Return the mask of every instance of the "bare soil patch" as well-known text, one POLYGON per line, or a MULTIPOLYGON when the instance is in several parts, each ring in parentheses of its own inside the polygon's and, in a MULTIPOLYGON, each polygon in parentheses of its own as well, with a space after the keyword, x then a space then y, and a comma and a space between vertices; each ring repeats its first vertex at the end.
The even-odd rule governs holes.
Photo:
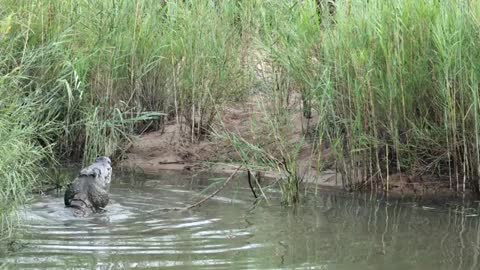
MULTIPOLYGON (((160 173, 164 170, 212 170, 213 172, 230 173, 235 170, 240 159, 234 148, 227 142, 215 136, 209 136, 201 140, 192 140, 188 133, 181 130, 182 126, 175 121, 168 123, 164 130, 147 133, 140 136, 134 141, 126 152, 126 157, 121 163, 121 167, 140 171, 144 173, 153 174, 160 173)), ((244 103, 232 104, 223 110, 221 117, 216 123, 215 129, 222 129, 239 135, 248 140, 261 140, 261 128, 253 131, 252 125, 261 125, 264 115, 258 105, 262 96, 257 94, 244 103)), ((299 172, 306 182, 311 182, 327 186, 341 186, 341 182, 334 170, 325 170, 320 172, 320 164, 331 163, 331 156, 328 149, 324 149, 322 161, 317 160, 318 156, 313 143, 305 142, 300 149, 299 158, 299 172)), ((299 108, 298 113, 293 113, 291 117, 293 131, 291 141, 300 140, 307 126, 314 124, 317 120, 314 116, 306 122, 299 108)), ((263 175, 267 177, 280 177, 279 172, 270 171, 263 175)), ((299 97, 294 95, 292 99, 292 106, 297 106, 299 97)))
MULTIPOLYGON (((140 136, 134 141, 126 152, 126 157, 119 166, 149 174, 158 174, 165 170, 175 170, 196 171, 207 170, 217 173, 229 174, 235 171, 238 166, 240 159, 234 148, 227 142, 215 136, 209 136, 201 140, 192 140, 189 135, 175 120, 166 125, 165 130, 147 133, 140 136)), ((306 141, 301 147, 298 160, 299 171, 305 182, 332 187, 343 187, 341 175, 335 171, 333 167, 334 161, 330 149, 322 149, 322 159, 318 161, 318 153, 313 144, 306 141)), ((388 193, 397 196, 452 196, 456 194, 455 187, 451 188, 449 180, 433 176, 414 176, 399 173, 388 176, 388 193)), ((252 120, 257 125, 262 122, 263 115, 258 109, 258 96, 252 98, 246 103, 229 105, 223 112, 221 118, 216 124, 218 129, 220 125, 223 129, 233 132, 249 140, 254 140, 262 134, 252 131, 252 120)), ((292 114, 291 118, 293 129, 291 141, 300 140, 307 124, 299 109, 299 112, 292 114)), ((266 178, 276 178, 282 176, 280 172, 270 171, 263 174, 266 178)), ((382 184, 374 184, 374 190, 381 192, 386 189, 386 177, 382 184)), ((368 180, 363 185, 362 190, 372 190, 368 180)), ((313 116, 310 123, 315 123, 315 116, 313 116)), ((378 178, 375 183, 382 183, 378 178)))

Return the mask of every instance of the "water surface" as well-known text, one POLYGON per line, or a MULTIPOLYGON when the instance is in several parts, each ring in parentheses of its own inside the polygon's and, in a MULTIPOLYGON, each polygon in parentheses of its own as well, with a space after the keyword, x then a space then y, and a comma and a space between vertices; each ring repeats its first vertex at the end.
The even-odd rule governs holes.
POLYGON ((26 220, 21 238, 24 247, 0 258, 0 265, 6 269, 251 269, 420 269, 479 269, 480 241, 480 226, 477 202, 460 203, 404 201, 383 199, 367 194, 349 194, 341 192, 321 191, 308 195, 300 206, 293 208, 281 207, 278 192, 269 192, 269 203, 253 204, 254 200, 244 178, 239 177, 217 196, 198 207, 185 212, 163 212, 154 209, 169 207, 183 207, 202 198, 200 192, 209 185, 211 193, 215 188, 210 185, 217 180, 204 176, 196 176, 167 172, 158 177, 130 176, 117 177, 112 187, 112 202, 107 208, 108 212, 85 218, 74 218, 69 209, 64 208, 62 194, 37 197, 32 204, 22 212, 26 220))

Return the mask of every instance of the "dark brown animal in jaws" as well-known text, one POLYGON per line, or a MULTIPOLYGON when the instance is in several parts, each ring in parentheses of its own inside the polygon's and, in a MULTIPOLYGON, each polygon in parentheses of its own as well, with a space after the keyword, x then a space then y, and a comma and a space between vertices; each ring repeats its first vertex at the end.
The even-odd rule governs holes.
POLYGON ((104 211, 105 208, 109 201, 109 191, 112 171, 111 164, 111 160, 107 157, 102 156, 96 159, 94 163, 87 167, 82 169, 77 177, 66 189, 64 197, 64 202, 67 207, 75 208, 74 213, 75 216, 86 216, 92 213, 104 211))

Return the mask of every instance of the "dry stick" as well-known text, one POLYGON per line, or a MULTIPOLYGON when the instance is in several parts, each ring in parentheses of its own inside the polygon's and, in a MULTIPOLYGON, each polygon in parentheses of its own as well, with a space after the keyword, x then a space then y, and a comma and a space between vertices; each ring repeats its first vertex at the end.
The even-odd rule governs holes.
POLYGON ((252 192, 255 198, 258 198, 258 196, 257 196, 252 184, 251 179, 251 172, 248 168, 247 172, 248 176, 248 182, 250 189, 252 192))
MULTIPOLYGON (((267 203, 268 205, 269 201, 266 195, 263 190, 263 189, 258 180, 257 177, 254 177, 256 183, 258 187, 259 188, 262 195, 267 203)), ((282 178, 280 178, 273 184, 275 184, 282 178)))
POLYGON ((214 196, 226 187, 227 185, 233 178, 241 168, 243 166, 239 166, 225 181, 221 187, 211 194, 203 199, 193 204, 186 207, 176 208, 177 207, 171 208, 160 208, 148 211, 147 212, 149 213, 157 211, 183 211, 191 209, 198 206, 208 200, 214 196))
POLYGON ((172 161, 164 162, 161 161, 157 163, 161 165, 176 164, 185 164, 185 161, 172 161))

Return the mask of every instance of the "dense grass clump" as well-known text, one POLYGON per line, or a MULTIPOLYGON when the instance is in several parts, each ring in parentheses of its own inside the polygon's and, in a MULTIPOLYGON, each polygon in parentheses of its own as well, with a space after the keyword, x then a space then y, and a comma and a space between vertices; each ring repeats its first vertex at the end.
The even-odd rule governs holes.
POLYGON ((0 94, 4 97, 0 105, 0 180, 0 242, 5 235, 10 235, 15 218, 12 211, 25 202, 31 191, 37 188, 34 183, 41 183, 41 163, 52 159, 51 150, 48 146, 42 146, 41 142, 47 138, 41 136, 49 127, 44 125, 42 126, 31 116, 35 113, 35 109, 27 104, 22 104, 22 100, 16 98, 6 97, 7 91, 0 76, 0 94))
POLYGON ((51 95, 50 104, 40 112, 45 121, 55 120, 64 126, 64 130, 53 135, 61 154, 67 156, 84 156, 86 161, 98 153, 112 155, 118 148, 117 142, 125 131, 137 131, 160 128, 164 122, 175 117, 191 130, 192 137, 196 138, 207 131, 213 119, 216 108, 226 100, 242 94, 235 90, 242 86, 239 54, 240 44, 238 31, 233 27, 237 5, 232 1, 226 1, 221 6, 209 1, 83 1, 13 1, 3 0, 2 5, 3 18, 9 30, 3 34, 2 42, 8 44, 1 53, 12 62, 6 69, 25 68, 28 75, 19 87, 28 94, 51 95), (146 115, 146 112, 162 112, 164 116, 155 115, 146 115), (102 136, 111 138, 98 141, 102 136), (152 116, 156 116, 157 120, 151 121, 152 116))
POLYGON ((371 177, 381 180, 385 189, 389 188, 388 175, 399 172, 414 174, 431 174, 449 177, 451 188, 460 191, 465 191, 468 187, 478 191, 480 175, 479 115, 480 43, 479 38, 480 5, 475 1, 436 1, 432 0, 387 2, 383 1, 336 1, 336 8, 334 13, 314 9, 315 1, 308 1, 284 3, 265 2, 263 9, 266 14, 273 9, 278 16, 262 17, 273 22, 263 24, 269 34, 260 38, 275 65, 281 66, 295 83, 295 87, 302 93, 306 115, 313 109, 319 116, 317 128, 319 142, 327 139, 336 150, 338 165, 349 183, 361 178, 365 180, 371 177))
POLYGON ((471 1, 402 1, 390 6, 378 0, 366 5, 358 1, 349 6, 339 6, 337 29, 330 32, 325 51, 333 55, 334 64, 331 68, 335 87, 340 97, 336 107, 343 117, 350 120, 344 127, 348 141, 346 148, 351 152, 356 152, 357 158, 368 157, 372 174, 378 172, 385 176, 384 183, 388 190, 388 175, 393 172, 448 175, 452 189, 464 191, 469 183, 478 191, 479 161, 478 96, 478 81, 480 74, 477 63, 480 59, 478 25, 480 6, 471 1), (355 42, 346 43, 347 39, 355 42))

